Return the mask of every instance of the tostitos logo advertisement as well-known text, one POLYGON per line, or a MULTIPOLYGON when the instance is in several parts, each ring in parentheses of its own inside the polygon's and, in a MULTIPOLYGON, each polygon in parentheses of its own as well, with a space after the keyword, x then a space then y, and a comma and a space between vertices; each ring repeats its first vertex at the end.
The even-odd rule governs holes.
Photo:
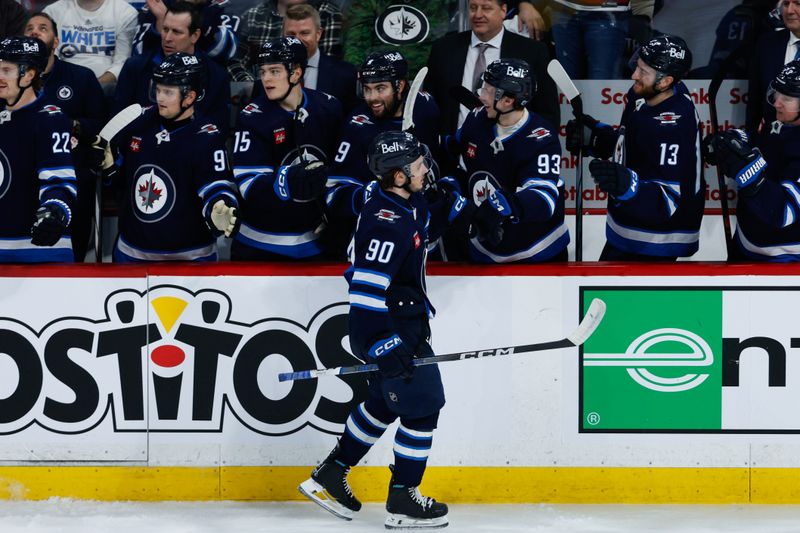
POLYGON ((594 298, 600 298, 608 304, 604 321, 581 349, 579 394, 580 432, 757 433, 800 433, 800 421, 794 400, 800 392, 800 336, 794 311, 800 291, 789 288, 736 287, 682 287, 582 288, 584 307, 594 298))
POLYGON ((331 435, 340 432, 354 399, 366 393, 366 377, 360 376, 278 383, 277 373, 360 363, 346 349, 348 303, 333 303, 314 310, 306 323, 271 315, 245 322, 234 319, 236 304, 225 292, 215 289, 190 290, 176 285, 157 285, 145 291, 123 288, 101 295, 92 293, 88 307, 96 307, 96 312, 82 316, 62 316, 37 329, 16 318, 0 316, 0 435, 11 435, 36 426, 48 432, 68 435, 88 432, 103 424, 114 432, 222 432, 232 417, 255 434, 278 436, 295 433, 306 426, 331 435))

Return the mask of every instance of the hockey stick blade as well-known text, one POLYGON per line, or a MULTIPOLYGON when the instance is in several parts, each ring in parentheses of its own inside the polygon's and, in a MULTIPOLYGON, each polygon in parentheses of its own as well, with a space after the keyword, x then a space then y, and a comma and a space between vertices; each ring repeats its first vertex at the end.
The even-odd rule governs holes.
POLYGON ((580 96, 580 92, 568 75, 563 67, 558 60, 552 59, 547 66, 547 72, 554 81, 559 89, 564 93, 566 97, 570 102, 580 96))
POLYGON ((470 110, 472 110, 483 105, 479 98, 471 91, 467 88, 461 85, 450 87, 448 92, 450 97, 457 101, 457 102, 470 110))
POLYGON ((98 135, 104 140, 109 141, 128 125, 141 115, 142 110, 142 106, 138 104, 131 104, 131 105, 123 109, 107 122, 98 135))
MULTIPOLYGON (((533 344, 447 354, 417 359, 413 360, 414 366, 421 366, 443 362, 526 353, 573 347, 582 345, 596 330, 602 321, 605 314, 606 306, 601 299, 593 299, 585 315, 577 327, 570 335, 563 339, 533 344)), ((376 371, 379 367, 375 364, 362 364, 353 366, 282 373, 278 376, 280 382, 317 378, 323 375, 344 375, 376 371)))
POLYGON ((420 90, 428 71, 428 67, 422 67, 418 72, 413 81, 407 96, 407 98, 404 109, 402 123, 402 131, 409 131, 414 127, 413 116, 416 98, 420 90))

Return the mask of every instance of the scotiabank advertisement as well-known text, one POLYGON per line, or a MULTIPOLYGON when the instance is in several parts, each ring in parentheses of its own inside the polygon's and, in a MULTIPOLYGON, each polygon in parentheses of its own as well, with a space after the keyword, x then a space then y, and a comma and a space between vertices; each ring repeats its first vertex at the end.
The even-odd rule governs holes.
MULTIPOLYGON (((633 83, 629 80, 576 80, 575 84, 581 93, 585 113, 606 124, 618 126, 625 106, 627 94, 633 83)), ((718 121, 720 130, 735 128, 744 128, 748 94, 746 80, 727 80, 722 83, 716 99, 718 121)), ((567 196, 566 203, 567 208, 575 208, 575 176, 578 158, 568 153, 565 148, 565 123, 574 116, 569 102, 562 93, 560 97, 561 108, 562 176, 565 180, 567 196)), ((686 80, 685 83, 699 115, 701 131, 703 138, 711 132, 709 80, 686 80)), ((583 200, 585 209, 606 207, 607 195, 596 188, 588 169, 589 158, 584 158, 583 200)), ((708 187, 706 198, 706 209, 720 208, 716 168, 705 166, 705 177, 708 187)), ((731 180, 726 187, 730 205, 735 206, 735 185, 731 180)))

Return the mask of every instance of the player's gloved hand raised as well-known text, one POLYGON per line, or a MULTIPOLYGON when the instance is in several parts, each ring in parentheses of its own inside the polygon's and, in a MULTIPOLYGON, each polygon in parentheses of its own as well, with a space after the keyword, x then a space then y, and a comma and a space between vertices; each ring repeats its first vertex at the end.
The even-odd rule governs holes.
POLYGON ((91 149, 89 152, 89 162, 92 168, 99 172, 104 172, 114 167, 114 160, 109 143, 98 135, 97 134, 91 144, 91 149))
POLYGON ((448 217, 448 223, 458 234, 468 234, 478 208, 457 192, 451 191, 448 196, 447 201, 449 202, 448 217))
POLYGON ((57 243, 65 231, 70 221, 70 215, 69 208, 59 203, 53 202, 41 205, 35 213, 35 220, 31 228, 32 244, 39 246, 52 246, 57 243))
POLYGON ((313 161, 303 164, 299 164, 279 167, 275 181, 274 189, 279 198, 285 201, 291 199, 298 202, 307 202, 312 201, 324 195, 329 172, 329 168, 320 161, 313 161))
POLYGON ((638 176, 635 172, 620 164, 614 162, 597 159, 593 159, 590 164, 589 168, 593 178, 596 182, 601 190, 608 193, 618 201, 624 201, 629 200, 637 194, 639 186, 639 180, 638 176))
POLYGON ((495 246, 499 245, 502 240, 504 234, 503 223, 506 218, 496 210, 487 199, 479 205, 476 209, 473 216, 470 237, 477 237, 479 241, 488 243, 495 246))
POLYGON ((238 228, 238 223, 237 208, 231 200, 219 199, 214 203, 210 213, 210 219, 215 229, 223 233, 226 237, 230 237, 235 233, 238 228))
POLYGON ((593 132, 599 122, 588 114, 582 114, 582 128, 578 128, 578 121, 574 119, 569 120, 566 125, 566 149, 571 153, 576 154, 579 149, 587 150, 591 145, 591 141, 593 132))
POLYGON ((413 362, 414 354, 413 349, 404 343, 398 335, 395 334, 387 338, 382 339, 373 344, 368 353, 370 357, 374 359, 378 366, 380 372, 383 377, 390 378, 401 376, 405 378, 410 378, 414 370, 413 362))
POLYGON ((767 163, 757 148, 751 148, 748 143, 748 136, 744 131, 736 129, 730 129, 713 136, 708 136, 703 142, 704 157, 709 164, 719 165, 725 175, 734 179, 737 189, 741 191, 753 193, 757 191, 764 179, 764 173, 767 163))

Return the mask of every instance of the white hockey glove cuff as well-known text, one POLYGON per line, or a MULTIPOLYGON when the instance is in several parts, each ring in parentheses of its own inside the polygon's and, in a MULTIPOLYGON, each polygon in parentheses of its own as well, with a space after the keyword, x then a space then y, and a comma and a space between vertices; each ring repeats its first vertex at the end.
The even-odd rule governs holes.
POLYGON ((223 232, 226 237, 231 237, 235 228, 237 219, 236 212, 236 208, 226 205, 223 200, 218 200, 213 206, 210 216, 212 222, 217 229, 223 232))

